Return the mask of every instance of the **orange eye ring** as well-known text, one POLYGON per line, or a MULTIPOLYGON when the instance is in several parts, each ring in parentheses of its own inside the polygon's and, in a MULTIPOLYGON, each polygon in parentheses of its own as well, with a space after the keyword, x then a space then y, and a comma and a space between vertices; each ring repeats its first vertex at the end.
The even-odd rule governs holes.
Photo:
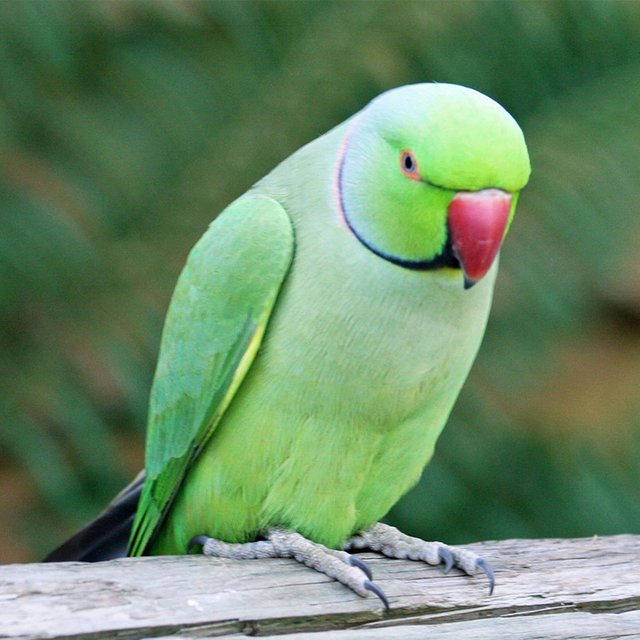
POLYGON ((400 165, 402 173, 407 177, 415 180, 419 179, 418 168, 418 164, 416 159, 413 153, 409 150, 404 150, 401 154, 400 161, 400 165))

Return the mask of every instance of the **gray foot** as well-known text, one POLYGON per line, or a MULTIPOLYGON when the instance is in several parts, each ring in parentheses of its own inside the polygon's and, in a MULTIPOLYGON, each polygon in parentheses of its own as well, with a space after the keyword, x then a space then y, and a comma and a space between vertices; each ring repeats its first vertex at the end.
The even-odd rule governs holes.
POLYGON ((233 559, 291 558, 342 583, 360 596, 366 596, 372 591, 383 603, 385 608, 389 608, 388 600, 380 587, 371 580, 371 571, 363 561, 345 551, 335 550, 311 541, 294 531, 276 527, 266 531, 264 540, 246 543, 226 543, 203 535, 194 537, 189 544, 189 548, 198 545, 202 545, 202 553, 208 556, 233 559))
POLYGON ((404 534, 394 527, 381 523, 377 523, 373 526, 348 540, 345 545, 345 550, 355 550, 368 549, 379 552, 388 557, 423 561, 433 565, 444 564, 446 573, 454 566, 459 568, 467 574, 471 576, 481 572, 487 576, 490 589, 488 594, 492 595, 495 584, 495 577, 492 568, 484 559, 469 551, 457 547, 449 546, 439 542, 429 542, 404 534))

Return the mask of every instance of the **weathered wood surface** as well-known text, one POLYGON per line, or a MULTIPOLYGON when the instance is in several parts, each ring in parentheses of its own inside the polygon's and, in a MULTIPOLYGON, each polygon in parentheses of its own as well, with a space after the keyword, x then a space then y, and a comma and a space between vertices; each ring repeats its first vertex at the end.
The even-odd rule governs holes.
POLYGON ((433 640, 537 639, 546 640, 640 638, 640 536, 629 535, 577 540, 515 540, 468 545, 491 561, 496 571, 497 585, 494 595, 490 597, 483 577, 469 578, 455 571, 445 576, 436 568, 413 562, 385 559, 373 554, 363 554, 374 571, 374 577, 390 598, 392 610, 385 613, 376 597, 361 598, 323 576, 289 560, 229 561, 196 556, 126 559, 94 564, 73 563, 0 566, 0 638, 69 638, 98 640, 104 638, 160 638, 182 640, 209 637, 235 639, 253 635, 285 635, 292 640, 424 639, 433 640))

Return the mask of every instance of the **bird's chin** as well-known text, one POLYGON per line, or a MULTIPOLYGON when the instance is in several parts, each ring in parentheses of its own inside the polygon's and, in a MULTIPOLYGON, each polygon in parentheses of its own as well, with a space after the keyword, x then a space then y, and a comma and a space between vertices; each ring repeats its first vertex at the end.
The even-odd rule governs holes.
POLYGON ((489 282, 493 283, 495 276, 496 264, 493 264, 486 276, 480 280, 475 281, 471 287, 466 283, 465 276, 461 268, 455 267, 443 267, 431 273, 440 288, 463 295, 472 295, 472 292, 478 291, 482 291, 489 282))
POLYGON ((450 291, 464 292, 464 280, 462 270, 458 268, 450 267, 442 267, 436 271, 432 272, 432 276, 437 284, 443 289, 450 291))

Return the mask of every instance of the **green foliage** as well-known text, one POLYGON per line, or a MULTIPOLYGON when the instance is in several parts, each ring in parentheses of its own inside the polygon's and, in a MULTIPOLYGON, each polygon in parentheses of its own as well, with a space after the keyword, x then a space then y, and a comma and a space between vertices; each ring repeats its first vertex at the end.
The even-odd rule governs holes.
POLYGON ((385 88, 429 79, 469 85, 497 99, 511 111, 526 132, 534 172, 503 254, 494 312, 479 360, 422 483, 391 514, 408 530, 453 541, 487 537, 593 534, 640 530, 640 399, 620 396, 621 383, 638 386, 639 368, 615 366, 619 352, 639 352, 640 274, 634 260, 640 236, 637 208, 640 193, 640 88, 640 5, 632 2, 595 1, 311 2, 177 1, 91 2, 33 0, 0 3, 0 420, 0 468, 21 468, 36 497, 23 512, 1 516, 37 556, 102 506, 140 464, 147 400, 166 305, 186 254, 218 211, 293 150, 348 116, 385 88), (567 412, 586 392, 599 406, 617 409, 567 417, 567 412), (589 346, 604 335, 624 348, 599 351, 589 346), (560 392, 568 410, 546 409, 548 397, 560 392))

